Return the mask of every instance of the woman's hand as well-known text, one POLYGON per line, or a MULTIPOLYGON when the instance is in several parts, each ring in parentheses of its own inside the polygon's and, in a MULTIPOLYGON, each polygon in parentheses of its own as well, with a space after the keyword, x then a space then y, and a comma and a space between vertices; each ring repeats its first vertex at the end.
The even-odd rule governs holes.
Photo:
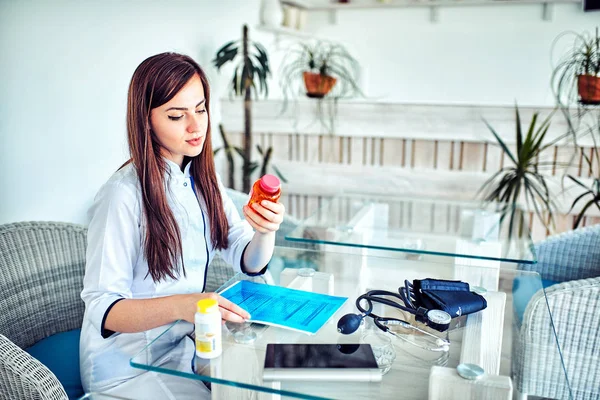
POLYGON ((254 229, 256 232, 263 233, 277 232, 282 222, 285 211, 285 207, 280 203, 275 203, 264 199, 260 204, 254 202, 251 207, 246 205, 243 207, 243 211, 245 218, 254 229))
POLYGON ((176 312, 177 318, 175 319, 182 319, 194 324, 194 317, 197 310, 197 302, 202 299, 211 298, 217 300, 223 322, 228 321, 239 323, 243 323, 250 318, 250 314, 246 311, 235 304, 216 293, 197 293, 193 294, 179 295, 179 299, 176 312))

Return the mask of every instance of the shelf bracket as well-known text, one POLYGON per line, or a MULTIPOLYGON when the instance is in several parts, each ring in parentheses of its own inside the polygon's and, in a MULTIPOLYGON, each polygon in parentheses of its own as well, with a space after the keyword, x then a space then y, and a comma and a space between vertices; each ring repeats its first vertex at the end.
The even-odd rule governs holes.
POLYGON ((435 23, 439 21, 439 8, 436 6, 430 6, 430 21, 431 23, 435 23))
POLYGON ((546 3, 542 3, 542 19, 545 21, 552 21, 553 17, 553 4, 548 3, 544 2, 546 3))

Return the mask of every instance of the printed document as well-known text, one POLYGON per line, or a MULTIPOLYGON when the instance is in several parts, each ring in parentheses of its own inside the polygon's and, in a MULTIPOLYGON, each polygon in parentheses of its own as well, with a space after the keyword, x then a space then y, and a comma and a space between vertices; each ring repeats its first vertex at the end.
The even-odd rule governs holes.
POLYGON ((251 317, 249 321, 292 329, 314 335, 335 313, 348 298, 327 295, 292 289, 272 285, 262 284, 242 280, 236 282, 219 294, 231 301, 250 313, 251 317))

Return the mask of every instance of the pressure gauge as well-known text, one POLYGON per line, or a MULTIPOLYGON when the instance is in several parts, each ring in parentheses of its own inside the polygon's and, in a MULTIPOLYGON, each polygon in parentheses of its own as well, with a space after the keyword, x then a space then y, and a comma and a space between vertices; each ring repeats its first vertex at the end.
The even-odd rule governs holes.
POLYGON ((428 311, 426 315, 428 321, 427 325, 432 328, 441 332, 443 332, 447 330, 451 321, 451 316, 447 312, 440 310, 434 309, 428 311))

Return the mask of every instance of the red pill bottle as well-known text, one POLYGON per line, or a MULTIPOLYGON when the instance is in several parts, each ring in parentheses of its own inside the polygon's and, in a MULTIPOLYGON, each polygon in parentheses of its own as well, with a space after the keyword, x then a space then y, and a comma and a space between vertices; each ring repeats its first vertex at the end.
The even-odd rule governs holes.
POLYGON ((281 184, 279 179, 273 175, 267 174, 255 181, 250 192, 250 199, 247 206, 251 206, 254 202, 259 204, 263 200, 267 200, 273 202, 277 202, 281 195, 281 184))

